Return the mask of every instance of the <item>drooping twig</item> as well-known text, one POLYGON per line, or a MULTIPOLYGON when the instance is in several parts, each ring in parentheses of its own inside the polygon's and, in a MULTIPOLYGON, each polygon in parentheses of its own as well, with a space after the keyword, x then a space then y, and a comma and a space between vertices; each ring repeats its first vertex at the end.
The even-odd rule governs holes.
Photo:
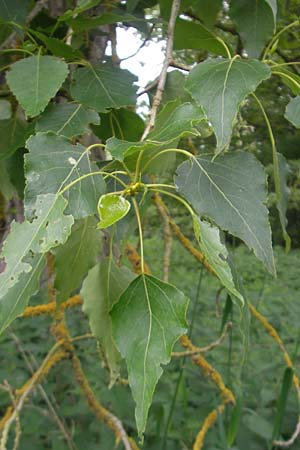
MULTIPOLYGON (((64 437, 69 450, 74 450, 75 447, 71 436, 66 428, 64 423, 58 415, 47 394, 42 385, 40 383, 37 387, 43 399, 47 405, 55 423, 56 423, 61 432, 64 437)), ((10 333, 11 336, 24 360, 26 365, 32 376, 37 368, 37 367, 34 368, 27 355, 24 349, 20 340, 14 333, 10 333)), ((36 366, 36 361, 31 353, 30 356, 33 361, 36 366)))
POLYGON ((197 347, 193 350, 189 350, 182 352, 172 352, 172 356, 175 357, 179 357, 192 356, 196 355, 200 353, 204 353, 210 351, 215 348, 219 346, 224 340, 227 334, 229 329, 231 329, 232 325, 232 322, 229 322, 225 324, 224 329, 221 335, 217 340, 206 346, 202 347, 197 347))
POLYGON ((224 412, 225 406, 224 404, 221 404, 207 415, 201 428, 199 432, 196 437, 196 439, 193 446, 193 450, 199 450, 203 449, 204 439, 208 431, 213 425, 216 421, 218 416, 218 414, 222 414, 224 412))
POLYGON ((63 348, 71 355, 71 359, 76 380, 80 387, 87 401, 89 406, 94 413, 98 420, 104 423, 112 430, 115 435, 117 443, 121 440, 124 446, 125 450, 130 450, 137 449, 136 443, 133 445, 128 436, 120 420, 113 414, 100 404, 100 403, 96 398, 83 371, 79 358, 76 356, 68 330, 65 323, 63 310, 59 309, 56 314, 56 319, 52 327, 52 332, 58 342, 63 342, 63 348))
MULTIPOLYGON (((56 306, 57 306, 55 301, 53 301, 46 304, 42 304, 34 306, 30 306, 26 308, 21 317, 26 317, 24 318, 44 315, 52 315, 54 314, 56 310, 56 306)), ((75 306, 82 305, 82 299, 80 295, 76 295, 72 297, 71 297, 66 301, 62 303, 61 308, 64 310, 75 306)))
POLYGON ((175 25, 180 6, 180 0, 173 0, 168 26, 167 37, 167 42, 165 59, 163 65, 161 73, 159 79, 155 96, 154 96, 148 124, 145 129, 141 139, 142 141, 145 140, 154 125, 159 106, 161 102, 163 94, 167 76, 167 71, 169 66, 172 59, 174 36, 175 25))
POLYGON ((287 448, 294 444, 296 440, 300 433, 300 419, 297 423, 295 430, 290 439, 286 441, 277 440, 273 441, 274 446, 278 446, 283 448, 287 448))
POLYGON ((174 60, 173 58, 170 62, 170 66, 175 67, 173 68, 177 68, 184 71, 190 72, 192 69, 193 68, 184 64, 174 60))
MULTIPOLYGON (((17 414, 16 419, 15 436, 13 450, 17 450, 20 442, 21 432, 21 426, 19 414, 17 414)), ((7 381, 5 380, 4 382, 6 386, 10 396, 13 407, 16 408, 16 400, 11 387, 7 381)), ((2 442, 0 445, 2 446, 2 442)))
POLYGON ((1 450, 5 450, 9 432, 11 426, 19 415, 27 398, 37 384, 41 382, 55 364, 62 359, 69 355, 63 350, 58 350, 62 343, 57 342, 48 353, 43 362, 39 368, 28 381, 24 384, 22 388, 16 390, 16 396, 15 405, 10 406, 3 417, 0 422, 0 429, 2 432, 0 447, 1 450))

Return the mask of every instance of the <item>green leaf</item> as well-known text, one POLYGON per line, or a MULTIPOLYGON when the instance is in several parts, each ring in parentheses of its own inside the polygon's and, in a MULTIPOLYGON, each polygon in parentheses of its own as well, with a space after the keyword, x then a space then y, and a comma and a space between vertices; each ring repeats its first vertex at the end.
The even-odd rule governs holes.
POLYGON ((291 99, 286 108, 285 114, 285 118, 294 126, 299 129, 300 127, 300 96, 294 97, 296 98, 291 99))
POLYGON ((38 32, 34 30, 30 30, 31 34, 32 34, 40 40, 53 55, 59 57, 72 60, 77 59, 83 58, 83 55, 81 51, 72 47, 61 40, 56 38, 46 36, 45 34, 38 32))
MULTIPOLYGON (((30 297, 35 294, 39 287, 39 280, 45 264, 45 259, 44 255, 35 255, 37 256, 27 258, 27 263, 30 265, 31 269, 28 273, 23 272, 20 276, 16 284, 9 289, 5 294, 1 294, 0 303, 0 334, 20 315, 21 315, 28 304, 30 297)), ((1 281, 1 274, 0 279, 1 281)))
POLYGON ((103 13, 102 15, 93 17, 84 17, 80 16, 75 18, 70 18, 66 19, 67 24, 75 31, 80 32, 86 31, 105 25, 113 24, 119 22, 140 21, 144 22, 144 19, 140 19, 134 16, 129 14, 107 13, 103 13))
POLYGON ((219 59, 209 59, 199 64, 192 70, 187 78, 186 84, 186 88, 192 96, 202 107, 207 118, 211 122, 217 141, 217 154, 228 147, 230 142, 233 124, 240 105, 247 95, 254 91, 260 83, 271 75, 271 69, 265 64, 255 60, 247 61, 249 60, 234 59, 228 60, 217 58, 219 59))
POLYGON ((112 335, 112 324, 111 317, 109 313, 113 306, 118 301, 121 294, 128 286, 135 276, 127 267, 118 267, 114 261, 107 258, 91 269, 85 279, 80 293, 84 301, 83 306, 83 311, 88 315, 91 331, 100 344, 110 371, 110 385, 111 387, 119 376, 121 360, 121 357, 115 345, 112 335))
POLYGON ((129 13, 131 13, 135 9, 139 2, 139 0, 127 0, 126 4, 126 8, 129 13))
POLYGON ((178 101, 167 103, 165 106, 157 117, 155 125, 152 131, 151 131, 146 139, 162 143, 171 141, 190 134, 199 135, 199 131, 193 126, 206 118, 205 117, 201 108, 191 103, 186 103, 178 105, 178 101))
POLYGON ((174 38, 174 50, 191 49, 203 50, 207 50, 217 55, 225 56, 227 55, 226 51, 224 47, 212 32, 208 30, 205 26, 200 23, 197 23, 181 19, 177 19, 176 24, 174 38))
POLYGON ((97 227, 101 229, 106 228, 112 225, 122 219, 129 211, 131 206, 130 202, 120 195, 114 194, 107 194, 101 196, 98 203, 98 212, 100 220, 97 227))
POLYGON ((252 412, 250 413, 249 413, 243 417, 243 422, 249 430, 250 430, 254 433, 269 442, 272 438, 272 426, 270 422, 268 421, 263 417, 255 412, 250 411, 252 412))
POLYGON ((252 154, 239 151, 219 156, 214 162, 209 156, 199 156, 183 163, 178 167, 175 183, 179 191, 191 204, 200 216, 206 215, 213 219, 221 228, 242 239, 255 254, 265 265, 271 273, 275 274, 274 258, 272 249, 271 232, 268 217, 268 211, 265 205, 267 196, 266 187, 266 176, 263 167, 252 154))
POLYGON ((78 2, 77 3, 77 7, 72 10, 68 10, 58 18, 59 21, 63 21, 76 16, 86 11, 91 8, 99 5, 99 0, 82 0, 78 2))
POLYGON ((96 264, 98 254, 99 256, 101 245, 101 234, 96 228, 96 220, 93 216, 76 222, 68 239, 64 245, 59 247, 53 251, 55 255, 55 279, 54 286, 57 292, 57 301, 60 303, 68 299, 72 292, 80 286, 83 279, 89 270, 96 264))
POLYGON ((238 396, 235 395, 236 399, 236 403, 233 408, 232 412, 228 426, 227 435, 227 442, 230 448, 232 447, 233 443, 234 443, 238 432, 240 421, 242 414, 242 408, 243 404, 242 391, 241 393, 240 391, 238 396))
POLYGON ((34 253, 46 253, 52 248, 65 242, 71 231, 71 228, 74 221, 72 216, 67 216, 63 214, 68 202, 61 196, 57 197, 55 194, 38 195, 33 206, 34 218, 31 222, 26 221, 21 223, 13 222, 11 226, 10 232, 4 243, 0 257, 4 258, 5 266, 5 271, 0 276, 0 300, 18 281, 22 273, 29 273, 32 269, 30 264, 26 262, 26 258, 30 252, 34 253))
POLYGON ((22 120, 16 114, 10 119, 4 120, 0 120, 0 133, 1 137, 0 144, 0 160, 8 157, 12 155, 16 150, 25 146, 25 142, 28 137, 32 134, 32 125, 22 120))
POLYGON ((165 104, 169 102, 175 100, 182 102, 180 103, 191 102, 191 97, 187 91, 184 88, 186 77, 181 71, 177 70, 173 70, 172 72, 168 72, 166 82, 162 100, 162 104, 165 104))
POLYGON ((232 295, 238 299, 243 306, 244 302, 243 296, 239 293, 235 286, 230 266, 228 262, 228 252, 225 245, 221 242, 219 230, 207 222, 200 220, 196 215, 193 218, 194 231, 201 250, 204 254, 207 260, 216 273, 221 282, 232 295))
MULTIPOLYGON (((73 146, 66 138, 50 133, 38 133, 27 141, 26 146, 30 152, 25 155, 25 169, 26 177, 25 200, 26 215, 30 215, 31 207, 38 194, 52 193, 57 194, 61 188, 67 185, 82 176, 99 170, 95 163, 90 162, 87 152, 84 155, 85 148, 79 144, 73 146)), ((68 199, 68 207, 67 212, 71 213, 76 220, 96 213, 97 209, 97 203, 100 195, 105 192, 105 184, 101 176, 97 174, 96 176, 91 176, 78 182, 64 194, 68 199)))
POLYGON ((24 24, 31 1, 32 0, 1 0, 0 5, 0 18, 6 21, 15 22, 20 24, 24 24))
POLYGON ((11 117, 12 112, 11 109, 11 104, 8 100, 2 99, 0 99, 0 121, 10 119, 11 117))
POLYGON ((292 93, 297 96, 299 96, 300 94, 300 76, 288 70, 284 67, 277 67, 275 66, 272 70, 272 72, 280 77, 282 82, 291 89, 292 93))
POLYGON ((108 139, 113 136, 120 139, 131 141, 139 141, 143 133, 145 127, 145 123, 139 115, 132 111, 124 108, 118 109, 113 109, 106 113, 100 113, 101 122, 99 126, 93 126, 91 127, 96 136, 100 138, 102 142, 108 139))
POLYGON ((286 229, 287 225, 287 220, 286 216, 288 204, 289 194, 290 196, 290 190, 287 184, 287 179, 290 172, 290 167, 283 155, 281 153, 277 153, 278 157, 278 162, 279 176, 280 186, 279 199, 276 204, 279 214, 280 221, 283 232, 283 234, 286 244, 286 251, 289 251, 291 243, 291 240, 288 234, 286 229))
POLYGON ((261 0, 231 0, 230 5, 230 15, 236 24, 237 30, 242 40, 244 48, 250 58, 259 58, 263 49, 275 30, 276 22, 276 15, 277 11, 276 2, 261 0))
POLYGON ((219 12, 222 7, 222 0, 211 0, 208 2, 204 2, 197 0, 183 0, 181 3, 181 9, 186 10, 192 9, 196 16, 206 25, 210 27, 216 22, 217 16, 219 12))
POLYGON ((99 114, 94 111, 84 107, 80 104, 70 103, 65 103, 63 104, 52 104, 48 106, 46 110, 36 124, 35 128, 37 132, 44 132, 51 131, 70 138, 84 134, 87 130, 90 123, 98 125, 100 122, 99 114))
POLYGON ((108 139, 106 148, 112 155, 115 159, 122 160, 134 156, 135 158, 140 151, 143 150, 143 159, 142 163, 145 162, 154 155, 154 151, 158 151, 176 141, 181 137, 188 135, 200 135, 194 125, 205 119, 202 109, 191 103, 185 103, 178 106, 178 101, 173 101, 166 104, 157 117, 155 126, 149 135, 147 140, 143 142, 127 142, 114 138, 108 139))
POLYGON ((136 101, 136 87, 132 84, 137 80, 136 76, 125 70, 105 64, 96 64, 98 65, 76 69, 74 73, 74 82, 71 88, 71 94, 74 99, 83 104, 100 112, 104 112, 109 108, 118 108, 122 106, 135 105, 136 101))
POLYGON ((277 407, 272 437, 272 440, 278 439, 280 435, 281 429, 285 415, 288 396, 292 383, 294 372, 291 367, 287 367, 285 370, 281 388, 280 394, 277 401, 277 407))
POLYGON ((7 75, 7 82, 11 90, 25 111, 28 117, 32 117, 36 116, 43 111, 51 99, 57 92, 66 78, 68 73, 68 66, 64 61, 52 56, 42 56, 39 54, 19 61, 11 65, 11 69, 7 75))
POLYGON ((188 301, 184 294, 173 286, 163 282, 152 276, 142 274, 133 281, 121 296, 118 303, 114 306, 111 313, 112 319, 113 334, 117 347, 122 355, 126 360, 128 372, 129 382, 136 405, 135 415, 139 436, 143 435, 146 425, 148 413, 155 387, 162 373, 161 364, 167 364, 170 360, 173 346, 180 336, 186 332, 186 313, 188 301))

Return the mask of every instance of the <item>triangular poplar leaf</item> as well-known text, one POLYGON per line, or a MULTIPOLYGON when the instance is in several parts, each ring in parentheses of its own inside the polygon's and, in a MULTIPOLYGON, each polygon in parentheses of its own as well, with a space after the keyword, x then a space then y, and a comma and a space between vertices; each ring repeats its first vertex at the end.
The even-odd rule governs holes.
POLYGON ((276 24, 276 14, 277 10, 276 3, 268 0, 257 0, 253 1, 245 0, 231 0, 230 5, 230 14, 236 25, 238 31, 243 43, 243 46, 250 58, 259 58, 267 42, 271 37, 274 31, 276 24))
POLYGON ((28 304, 30 297, 35 294, 39 287, 39 282, 42 271, 45 265, 45 255, 35 255, 34 257, 30 256, 26 260, 32 269, 28 272, 23 272, 20 276, 16 284, 15 284, 3 295, 1 295, 0 302, 0 334, 20 315, 21 315, 28 304))
POLYGON ((129 211, 131 206, 130 202, 120 195, 114 194, 107 194, 101 196, 98 203, 98 212, 100 220, 97 227, 101 229, 106 228, 112 225, 122 219, 129 211))
POLYGON ((98 64, 94 66, 90 65, 87 67, 76 69, 74 73, 74 82, 71 88, 71 94, 74 99, 83 104, 97 111, 102 112, 109 108, 118 108, 122 106, 135 105, 136 101, 136 94, 137 88, 133 83, 137 80, 136 76, 125 70, 105 64, 98 64))
POLYGON ((113 136, 120 139, 131 141, 138 141, 141 137, 145 128, 145 124, 142 118, 135 112, 125 108, 121 108, 119 109, 111 109, 109 112, 100 114, 100 125, 97 126, 93 125, 91 127, 95 135, 104 142, 108 139, 113 136))
POLYGON ((180 105, 178 101, 172 101, 167 103, 158 116, 154 128, 148 136, 147 140, 143 142, 130 142, 114 138, 108 139, 106 148, 115 159, 121 160, 128 159, 130 165, 141 151, 143 151, 143 157, 141 163, 141 167, 157 152, 164 148, 166 148, 176 141, 176 147, 178 139, 187 135, 201 135, 195 125, 205 119, 202 109, 194 104, 187 102, 180 105))
POLYGON ((240 292, 236 289, 228 260, 228 252, 225 245, 221 242, 219 229, 205 221, 200 219, 194 215, 193 220, 194 232, 200 247, 210 265, 214 270, 219 279, 229 292, 240 301, 243 306, 244 304, 244 299, 240 292))
POLYGON ((0 257, 4 258, 5 266, 5 271, 0 276, 0 299, 7 293, 9 289, 17 283, 20 275, 31 271, 31 266, 25 261, 29 253, 46 253, 52 248, 65 242, 70 233, 73 222, 73 217, 64 215, 64 211, 67 205, 67 201, 61 196, 57 196, 52 194, 38 196, 33 207, 34 218, 31 222, 25 221, 21 223, 13 222, 11 226, 10 232, 4 243, 0 257))
POLYGON ((241 103, 251 92, 255 91, 258 85, 264 80, 270 77, 272 71, 267 64, 256 60, 228 59, 217 58, 219 59, 209 59, 197 65, 190 73, 187 78, 185 87, 192 96, 199 104, 203 109, 208 121, 212 124, 217 141, 217 154, 227 148, 230 142, 233 124, 241 103))
POLYGON ((300 96, 294 97, 296 98, 291 99, 286 108, 285 114, 285 118, 294 126, 299 129, 300 127, 300 96))
POLYGON ((280 191, 279 201, 277 203, 277 207, 279 214, 280 221, 286 245, 286 251, 289 251, 291 243, 291 240, 287 232, 287 220, 286 216, 288 204, 289 194, 290 196, 290 190, 287 184, 287 179, 290 172, 290 167, 283 155, 280 153, 278 153, 278 167, 279 171, 280 191))
POLYGON ((102 238, 101 234, 96 228, 96 219, 92 216, 76 222, 72 228, 71 234, 65 244, 53 250, 55 257, 55 273, 56 273, 54 285, 57 293, 56 298, 58 303, 65 302, 75 289, 79 288, 83 279, 87 273, 97 262, 97 257, 100 253, 102 238))
POLYGON ((270 226, 268 218, 268 210, 265 205, 267 197, 266 186, 266 176, 263 166, 252 154, 240 151, 220 155, 214 162, 210 156, 199 156, 183 163, 177 168, 177 175, 174 180, 180 194, 188 200, 200 217, 207 215, 220 227, 243 240, 255 254, 265 265, 270 272, 275 275, 275 269, 270 226))
POLYGON ((17 113, 9 119, 5 120, 0 120, 0 133, 1 137, 0 144, 0 160, 7 158, 13 154, 17 149, 24 147, 26 139, 32 134, 33 130, 33 126, 25 121, 17 117, 17 113))
POLYGON ((158 115, 153 129, 149 134, 147 138, 149 140, 157 141, 162 143, 171 141, 187 134, 191 134, 200 135, 194 125, 205 119, 205 116, 201 107, 195 105, 189 102, 178 105, 178 101, 174 101, 166 104, 166 105, 158 115))
POLYGON ((73 46, 69 45, 62 40, 57 38, 47 36, 41 32, 31 29, 31 34, 39 39, 51 53, 52 55, 70 60, 78 59, 82 59, 83 55, 81 51, 72 47, 73 46))
POLYGON ((226 56, 226 51, 224 47, 220 41, 213 33, 200 23, 191 22, 190 20, 177 19, 176 24, 174 36, 174 50, 191 49, 204 49, 209 51, 217 55, 226 56))
POLYGON ((129 382, 136 405, 135 416, 139 435, 141 438, 145 430, 148 413, 156 385, 163 372, 161 365, 166 364, 170 361, 173 346, 180 336, 186 332, 186 313, 188 305, 188 299, 175 287, 159 280, 152 276, 142 274, 134 280, 120 297, 119 301, 113 308, 111 314, 112 318, 113 334, 117 347, 126 361, 128 372, 129 382))
MULTIPOLYGON (((25 156, 25 173, 26 177, 25 198, 25 210, 27 217, 30 217, 32 207, 37 195, 48 193, 58 193, 60 189, 82 176, 99 170, 96 164, 90 161, 87 153, 83 154, 85 149, 81 144, 73 145, 65 137, 50 133, 38 133, 27 141, 26 146, 29 151, 25 156)), ((100 174, 88 177, 78 182, 63 194, 68 200, 68 205, 67 212, 72 214, 75 219, 83 218, 96 213, 99 196, 105 192, 105 183, 100 174)))
POLYGON ((43 56, 39 55, 23 59, 11 65, 11 69, 7 75, 7 82, 11 90, 25 111, 28 117, 32 117, 36 116, 43 111, 51 99, 57 92, 66 78, 68 73, 68 67, 66 63, 60 59, 52 56, 43 56))
POLYGON ((115 303, 118 301, 121 294, 128 286, 135 276, 127 267, 118 267, 112 259, 107 258, 91 269, 85 279, 80 293, 83 299, 83 311, 88 315, 91 330, 96 339, 98 340, 110 372, 110 385, 111 387, 119 376, 121 360, 121 356, 116 347, 112 335, 112 326, 111 317, 109 313, 115 303))
POLYGON ((99 113, 84 107, 81 104, 69 103, 64 104, 52 104, 48 106, 46 110, 36 124, 35 128, 37 132, 44 132, 51 131, 70 138, 84 134, 88 129, 88 124, 93 124, 98 125, 100 122, 99 113))

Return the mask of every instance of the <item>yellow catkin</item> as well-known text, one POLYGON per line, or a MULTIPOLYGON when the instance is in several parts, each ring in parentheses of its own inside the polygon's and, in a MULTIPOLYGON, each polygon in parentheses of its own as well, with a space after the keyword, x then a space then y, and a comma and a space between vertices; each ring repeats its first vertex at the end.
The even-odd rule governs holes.
MULTIPOLYGON (((283 343, 280 337, 275 329, 260 312, 258 312, 256 308, 251 304, 249 304, 249 308, 252 314, 261 324, 266 330, 270 336, 277 344, 280 348, 283 353, 283 354, 287 367, 293 368, 293 364, 288 353, 285 348, 283 343)), ((293 384, 297 391, 299 391, 299 379, 295 373, 294 372, 293 379, 293 384)))
POLYGON ((208 415, 205 419, 201 429, 198 434, 195 441, 193 446, 193 450, 200 450, 203 448, 204 440, 205 437, 209 429, 210 429, 217 419, 218 415, 219 414, 223 413, 225 407, 223 404, 218 406, 218 407, 208 414, 208 415))
MULTIPOLYGON (((44 315, 52 315, 55 313, 57 306, 55 301, 52 301, 52 302, 35 306, 30 306, 26 308, 22 316, 20 317, 30 317, 44 315)), ((76 306, 81 305, 83 301, 80 295, 76 295, 72 297, 71 297, 60 306, 63 310, 76 306)))
POLYGON ((8 406, 4 415, 1 419, 0 422, 0 430, 2 430, 6 422, 8 421, 12 414, 14 410, 12 406, 8 406))
MULTIPOLYGON (((230 389, 226 387, 220 374, 212 365, 208 363, 206 359, 200 354, 192 355, 192 360, 194 364, 201 368, 204 374, 207 378, 211 379, 218 388, 221 394, 222 398, 225 403, 230 403, 235 404, 235 398, 233 394, 230 389)), ((180 341, 181 345, 191 351, 196 351, 197 347, 192 343, 186 335, 180 337, 180 341)))
MULTIPOLYGON (((131 263, 133 271, 138 274, 142 273, 141 272, 141 258, 137 251, 136 250, 132 245, 128 243, 125 248, 125 254, 129 262, 131 263)), ((144 273, 146 274, 150 274, 150 270, 148 265, 144 262, 144 273)))
POLYGON ((53 366, 58 362, 63 359, 67 357, 68 355, 65 351, 61 350, 54 353, 52 357, 48 360, 44 366, 40 368, 38 372, 38 376, 37 377, 37 373, 34 373, 30 379, 20 388, 16 390, 16 398, 20 397, 27 389, 31 384, 33 379, 35 378, 34 382, 35 384, 36 385, 40 383, 46 377, 53 366))

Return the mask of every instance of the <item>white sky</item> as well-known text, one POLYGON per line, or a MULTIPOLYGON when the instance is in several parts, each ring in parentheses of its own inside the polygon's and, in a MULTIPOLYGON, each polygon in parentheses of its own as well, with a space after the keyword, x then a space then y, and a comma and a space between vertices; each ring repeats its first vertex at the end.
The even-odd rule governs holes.
MULTIPOLYGON (((135 56, 126 60, 121 62, 121 68, 126 69, 135 74, 138 78, 137 84, 141 92, 145 86, 157 78, 161 71, 164 58, 164 51, 165 41, 153 42, 151 39, 135 56)), ((117 27, 117 53, 119 58, 122 59, 134 54, 143 42, 134 28, 122 29, 124 28, 117 27)), ((149 103, 147 94, 138 97, 138 106, 143 102, 149 103)), ((144 107, 138 109, 138 113, 147 113, 144 107)), ((111 54, 111 50, 109 47, 107 53, 111 54)))

